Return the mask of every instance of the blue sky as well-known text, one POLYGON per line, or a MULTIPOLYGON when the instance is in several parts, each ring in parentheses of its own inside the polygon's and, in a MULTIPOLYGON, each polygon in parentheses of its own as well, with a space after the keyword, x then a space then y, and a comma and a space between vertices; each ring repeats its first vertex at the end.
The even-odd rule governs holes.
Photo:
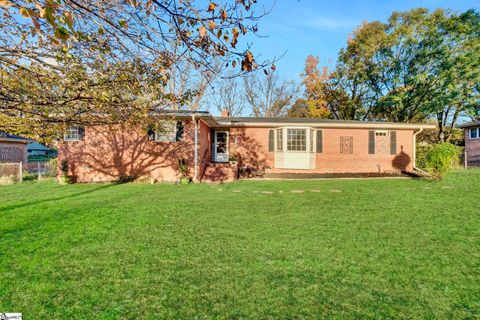
MULTIPOLYGON (((424 7, 432 9, 439 8, 446 8, 459 12, 472 8, 480 10, 480 0, 474 0, 428 0, 417 1, 411 0, 343 0, 277 0, 273 11, 261 20, 259 24, 261 34, 268 36, 267 38, 249 38, 248 40, 253 43, 253 52, 266 59, 280 56, 286 51, 286 55, 277 63, 279 74, 283 78, 299 80, 299 76, 303 69, 305 58, 310 54, 319 56, 322 64, 334 66, 339 50, 345 46, 348 35, 363 21, 371 21, 375 20, 386 21, 393 11, 403 11, 418 7, 424 7)), ((259 0, 257 6, 262 3, 269 4, 271 0, 259 0)))

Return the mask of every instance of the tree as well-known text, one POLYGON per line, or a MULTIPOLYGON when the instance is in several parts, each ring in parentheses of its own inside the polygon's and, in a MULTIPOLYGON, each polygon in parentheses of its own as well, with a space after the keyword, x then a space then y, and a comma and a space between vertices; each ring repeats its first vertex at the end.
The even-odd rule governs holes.
POLYGON ((302 98, 298 98, 292 105, 288 110, 287 113, 287 117, 292 118, 304 118, 308 117, 309 109, 308 101, 302 98))
POLYGON ((244 88, 247 104, 251 107, 253 115, 256 117, 281 117, 286 115, 289 106, 296 95, 296 88, 294 82, 285 80, 280 81, 278 75, 274 70, 264 76, 261 76, 256 73, 250 75, 243 78, 244 82, 244 88))
POLYGON ((222 67, 223 61, 219 60, 212 61, 211 70, 202 71, 195 68, 191 61, 179 59, 177 63, 172 68, 170 76, 165 89, 166 93, 166 99, 162 102, 159 103, 167 109, 176 110, 189 110, 194 111, 199 109, 206 96, 211 85, 219 75, 222 67))
POLYGON ((212 103, 218 111, 228 111, 231 116, 237 116, 241 115, 245 107, 246 101, 245 94, 241 85, 239 82, 239 78, 235 77, 232 73, 228 73, 226 77, 219 79, 212 89, 211 98, 212 103))
POLYGON ((340 58, 339 79, 347 78, 357 84, 366 108, 366 117, 371 118, 399 122, 418 122, 433 117, 440 113, 440 134, 448 121, 452 129, 460 113, 478 103, 478 91, 474 90, 474 84, 479 82, 479 14, 472 10, 458 16, 440 9, 430 12, 426 9, 415 9, 407 12, 393 13, 387 24, 379 22, 365 23, 355 32, 346 49, 341 51, 340 58))
POLYGON ((368 102, 365 87, 359 79, 359 74, 355 67, 356 62, 353 60, 347 63, 345 58, 350 54, 342 50, 336 68, 333 72, 329 72, 327 67, 323 67, 321 71, 318 66, 319 58, 311 55, 307 57, 304 70, 302 82, 305 88, 304 95, 305 99, 299 100, 300 105, 295 106, 297 110, 292 110, 292 114, 301 117, 324 118, 331 118, 347 120, 366 120, 368 113, 367 108, 368 102), (305 112, 300 113, 301 109, 305 112))
POLYGON ((441 141, 450 141, 455 136, 455 125, 459 117, 463 114, 474 114, 480 104, 480 93, 479 89, 480 75, 480 14, 470 10, 458 16, 452 16, 445 20, 441 28, 443 35, 443 49, 446 53, 442 62, 440 70, 443 74, 436 97, 435 102, 439 107, 437 111, 438 128, 439 126, 438 136, 441 141))
POLYGON ((309 55, 306 60, 304 72, 302 74, 302 83, 305 88, 304 95, 307 107, 307 112, 302 116, 312 118, 329 118, 331 115, 328 104, 329 86, 328 82, 329 78, 328 68, 324 67, 321 72, 318 67, 319 59, 311 55, 309 55))
POLYGON ((370 64, 369 63, 378 47, 378 43, 382 42, 384 24, 378 22, 373 22, 369 23, 363 23, 353 34, 349 40, 346 48, 341 49, 335 71, 331 74, 331 84, 334 90, 332 90, 331 109, 336 119, 353 120, 365 120, 375 118, 372 114, 372 108, 375 104, 375 93, 372 89, 368 80, 370 64))
POLYGON ((256 62, 250 48, 238 49, 238 43, 241 37, 248 33, 258 32, 257 22, 266 12, 256 14, 253 10, 255 0, 200 3, 192 0, 113 0, 109 1, 67 0, 54 1, 48 0, 2 0, 0 4, 0 122, 0 127, 12 129, 28 126, 38 128, 66 123, 116 123, 126 121, 141 122, 156 103, 169 100, 182 103, 183 97, 174 97, 165 89, 172 75, 172 70, 180 61, 187 61, 202 74, 212 71, 212 61, 219 59, 225 60, 229 67, 239 68, 238 73, 249 72, 267 64, 256 62))

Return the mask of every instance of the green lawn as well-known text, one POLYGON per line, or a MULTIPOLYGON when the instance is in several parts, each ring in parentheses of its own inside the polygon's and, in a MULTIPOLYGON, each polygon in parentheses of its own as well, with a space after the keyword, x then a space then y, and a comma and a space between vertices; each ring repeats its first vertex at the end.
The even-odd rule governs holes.
POLYGON ((303 318, 480 318, 480 169, 452 173, 440 182, 417 180, 362 180, 242 182, 224 185, 195 185, 185 186, 134 184, 114 185, 79 185, 61 186, 48 182, 0 186, 0 312, 22 312, 25 319, 187 318, 271 318, 280 319, 303 318))

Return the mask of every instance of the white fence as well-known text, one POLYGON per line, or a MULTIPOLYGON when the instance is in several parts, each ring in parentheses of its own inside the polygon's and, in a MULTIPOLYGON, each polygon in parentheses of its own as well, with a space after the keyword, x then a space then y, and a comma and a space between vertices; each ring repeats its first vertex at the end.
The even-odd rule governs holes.
POLYGON ((46 162, 30 162, 24 165, 24 170, 31 174, 37 174, 39 179, 43 177, 52 177, 56 175, 56 163, 46 162))
POLYGON ((0 163, 0 184, 10 184, 18 182, 22 182, 23 178, 23 163, 19 162, 21 163, 0 163))
POLYGON ((56 167, 56 163, 48 162, 31 162, 29 163, 0 163, 0 184, 10 184, 24 181, 29 180, 39 180, 50 177, 55 177, 57 169, 56 167))

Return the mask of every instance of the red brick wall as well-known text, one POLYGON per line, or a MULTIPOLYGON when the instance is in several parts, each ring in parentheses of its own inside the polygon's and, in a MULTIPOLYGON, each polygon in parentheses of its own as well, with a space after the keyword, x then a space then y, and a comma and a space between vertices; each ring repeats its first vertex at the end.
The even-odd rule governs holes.
POLYGON ((0 162, 13 162, 17 163, 20 162, 27 163, 27 143, 22 143, 6 141, 0 141, 0 162))
POLYGON ((199 130, 198 141, 199 145, 198 146, 198 163, 199 169, 198 174, 198 178, 201 179, 204 173, 207 166, 211 161, 212 156, 211 151, 212 151, 211 144, 212 137, 211 136, 211 128, 202 121, 199 121, 199 127, 198 125, 199 130))
POLYGON ((337 173, 384 172, 413 171, 413 130, 395 130, 397 134, 397 155, 390 155, 390 137, 376 137, 376 154, 368 154, 368 135, 369 129, 347 129, 323 128, 323 152, 316 154, 316 162, 315 169, 310 170, 274 169, 274 152, 268 152, 268 140, 269 128, 234 128, 229 131, 231 135, 230 144, 230 152, 238 154, 242 159, 241 163, 261 169, 270 167, 272 172, 296 172, 337 173), (349 154, 340 153, 340 137, 353 137, 353 153, 349 154), (385 139, 384 148, 381 148, 381 139, 385 139))
POLYGON ((159 181, 175 181, 179 178, 178 165, 178 160, 184 158, 189 162, 191 174, 193 176, 194 128, 192 121, 185 121, 185 132, 182 141, 170 143, 148 141, 146 130, 140 128, 135 129, 118 126, 102 126, 85 128, 85 137, 80 141, 63 141, 59 143, 58 154, 59 166, 63 159, 68 159, 69 163, 70 174, 79 182, 117 181, 121 176, 129 176, 141 179, 159 181))
POLYGON ((470 134, 469 129, 465 129, 465 150, 467 153, 467 157, 468 165, 480 165, 480 139, 470 139, 470 134))
POLYGON ((413 167, 413 130, 395 130, 397 133, 397 155, 390 155, 390 136, 382 137, 376 136, 376 147, 375 154, 368 154, 368 129, 323 129, 323 152, 316 155, 316 171, 323 172, 375 172, 408 171, 412 171, 413 167), (340 153, 340 137, 353 137, 353 153, 349 154, 344 154, 340 153), (382 138, 384 143, 383 148, 381 142, 382 138))
MULTIPOLYGON (((100 181, 114 181, 123 176, 132 176, 136 178, 160 181, 174 181, 179 178, 178 167, 178 160, 184 158, 188 160, 193 177, 194 151, 194 124, 190 121, 186 121, 184 137, 182 141, 173 143, 162 143, 148 140, 145 130, 107 126, 86 128, 83 141, 63 142, 59 143, 59 165, 63 159, 68 159, 71 173, 79 182, 100 181)), ((323 129, 323 153, 315 154, 315 170, 292 170, 274 168, 275 157, 273 152, 268 152, 268 142, 269 128, 231 128, 230 133, 230 154, 240 157, 240 165, 245 165, 258 169, 265 169, 274 172, 313 172, 317 173, 344 172, 387 172, 403 170, 411 171, 413 164, 413 130, 397 130, 397 155, 390 155, 390 137, 376 137, 376 139, 386 139, 384 149, 380 148, 380 141, 377 141, 377 149, 375 154, 368 154, 368 129, 341 129, 327 128, 323 129), (349 154, 340 153, 340 137, 353 137, 353 152, 349 154)), ((199 124, 198 155, 198 179, 202 178, 204 172, 210 170, 209 176, 215 176, 216 172, 210 172, 216 168, 209 168, 211 157, 211 129, 200 120, 199 124)), ((219 177, 214 178, 221 181, 230 177, 219 177)), ((218 175, 222 175, 225 170, 221 170, 218 175)))
POLYGON ((274 153, 268 152, 268 142, 269 128, 232 128, 230 131, 230 154, 238 156, 242 165, 246 165, 261 169, 267 167, 273 167, 274 163, 274 153))

